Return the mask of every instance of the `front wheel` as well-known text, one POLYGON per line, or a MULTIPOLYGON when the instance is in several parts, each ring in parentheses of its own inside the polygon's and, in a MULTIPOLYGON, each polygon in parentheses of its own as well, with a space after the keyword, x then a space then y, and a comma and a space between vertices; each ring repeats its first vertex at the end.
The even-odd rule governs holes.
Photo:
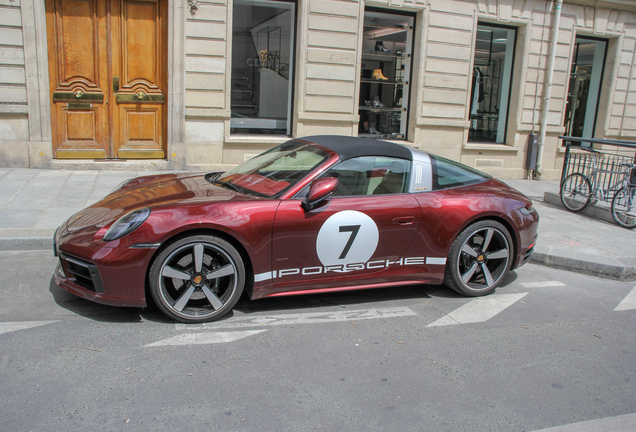
POLYGON ((245 271, 243 262, 239 253, 231 244, 217 237, 205 235, 184 237, 171 244, 158 255, 152 264, 149 275, 149 282, 151 294, 156 304, 168 316, 183 323, 201 323, 216 320, 230 311, 240 298, 245 282, 245 271))
POLYGON ((590 203, 591 191, 592 189, 589 180, 583 175, 579 173, 575 173, 566 177, 560 191, 560 198, 565 208, 573 212, 579 212, 585 209, 590 203))
POLYGON ((511 266, 513 246, 512 240, 508 231, 503 225, 495 221, 486 220, 477 222, 465 228, 455 240, 450 248, 445 275, 444 284, 461 294, 468 296, 482 296, 492 293, 505 277, 509 271, 511 266))
POLYGON ((612 201, 611 207, 612 215, 615 221, 621 226, 632 229, 636 226, 636 188, 626 187, 622 187, 615 195, 612 201))

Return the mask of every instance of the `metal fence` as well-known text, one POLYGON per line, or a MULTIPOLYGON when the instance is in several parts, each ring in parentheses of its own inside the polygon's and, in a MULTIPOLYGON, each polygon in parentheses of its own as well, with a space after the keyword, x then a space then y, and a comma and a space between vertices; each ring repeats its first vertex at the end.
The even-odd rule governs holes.
MULTIPOLYGON (((566 177, 573 173, 591 174, 594 167, 594 161, 596 157, 596 167, 598 171, 595 184, 591 184, 593 188, 603 189, 605 192, 601 198, 608 202, 612 200, 614 193, 610 188, 623 178, 626 167, 621 165, 636 163, 636 142, 601 139, 593 139, 574 137, 560 136, 566 149, 561 179, 561 185, 566 177), (582 151, 586 148, 593 148, 597 153, 582 151)), ((631 182, 636 184, 636 179, 632 178, 631 182)))

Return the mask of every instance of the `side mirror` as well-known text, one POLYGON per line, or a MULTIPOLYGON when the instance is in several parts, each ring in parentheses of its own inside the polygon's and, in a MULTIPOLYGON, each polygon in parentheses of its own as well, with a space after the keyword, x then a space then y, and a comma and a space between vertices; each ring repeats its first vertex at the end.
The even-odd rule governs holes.
POLYGON ((325 178, 320 178, 315 180, 311 183, 308 195, 302 203, 303 210, 310 211, 315 209, 318 205, 335 192, 338 186, 338 179, 333 177, 327 177, 325 178))

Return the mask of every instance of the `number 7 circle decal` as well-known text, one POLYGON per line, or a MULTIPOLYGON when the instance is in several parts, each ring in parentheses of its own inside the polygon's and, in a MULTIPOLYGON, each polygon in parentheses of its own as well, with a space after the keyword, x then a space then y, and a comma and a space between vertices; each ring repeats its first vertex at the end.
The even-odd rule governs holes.
POLYGON ((348 210, 337 213, 331 216, 325 221, 318 234, 316 247, 318 256, 322 264, 326 266, 367 262, 373 255, 377 247, 379 238, 379 231, 373 219, 361 212, 348 210))

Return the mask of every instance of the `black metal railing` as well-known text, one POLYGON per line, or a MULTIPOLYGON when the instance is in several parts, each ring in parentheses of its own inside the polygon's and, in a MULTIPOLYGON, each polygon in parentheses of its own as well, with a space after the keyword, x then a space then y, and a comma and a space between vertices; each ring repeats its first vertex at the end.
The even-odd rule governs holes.
MULTIPOLYGON (((609 189, 623 178, 626 167, 622 164, 629 164, 636 163, 636 142, 626 141, 559 136, 563 140, 565 151, 561 180, 561 185, 566 177, 573 173, 581 173, 587 176, 597 169, 596 183, 593 187, 605 190, 610 193, 604 194, 602 198, 606 201, 611 201, 614 193, 609 189), (587 148, 593 148, 596 152, 572 151, 578 149, 583 150, 587 148), (603 146, 595 149, 594 145, 603 146), (578 145, 572 145, 573 141, 578 145)), ((632 179, 633 184, 636 179, 632 179)))

